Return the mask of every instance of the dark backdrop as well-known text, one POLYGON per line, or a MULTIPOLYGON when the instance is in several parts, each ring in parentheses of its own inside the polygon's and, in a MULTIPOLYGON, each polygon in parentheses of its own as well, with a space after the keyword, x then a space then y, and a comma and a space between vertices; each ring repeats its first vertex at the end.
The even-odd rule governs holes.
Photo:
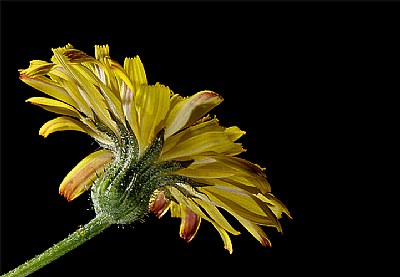
MULTIPOLYGON (((124 57, 140 55, 150 83, 161 82, 185 97, 203 89, 215 90, 226 99, 213 112, 224 126, 237 125, 248 133, 241 140, 247 151, 242 156, 265 167, 274 194, 287 205, 294 219, 282 218, 283 234, 278 234, 273 228, 265 229, 272 242, 272 248, 264 248, 242 228, 242 235, 233 237, 233 255, 227 253, 217 232, 204 221, 194 240, 188 244, 179 238, 179 221, 168 216, 158 220, 151 216, 143 223, 123 228, 112 227, 90 241, 37 272, 32 276, 102 276, 111 271, 114 276, 137 276, 144 273, 185 275, 190 274, 261 274, 267 276, 302 274, 306 276, 323 276, 335 272, 356 272, 366 268, 356 260, 372 243, 372 239, 354 226, 362 223, 363 208, 350 205, 362 192, 348 202, 349 194, 362 183, 355 160, 365 153, 363 143, 356 134, 374 122, 374 108, 368 104, 396 73, 386 67, 396 56, 394 37, 391 32, 398 24, 391 7, 366 3, 258 2, 130 2, 2 2, 1 63, 1 273, 5 273, 62 239, 94 216, 87 193, 69 203, 58 194, 58 185, 73 166, 97 147, 89 137, 77 132, 63 132, 52 134, 46 139, 37 135, 41 125, 55 115, 24 102, 28 98, 42 94, 18 80, 18 69, 26 68, 31 59, 50 60, 51 49, 68 43, 94 56, 94 44, 109 44, 112 58, 123 64, 124 57)), ((375 223, 367 227, 375 231, 375 223)))

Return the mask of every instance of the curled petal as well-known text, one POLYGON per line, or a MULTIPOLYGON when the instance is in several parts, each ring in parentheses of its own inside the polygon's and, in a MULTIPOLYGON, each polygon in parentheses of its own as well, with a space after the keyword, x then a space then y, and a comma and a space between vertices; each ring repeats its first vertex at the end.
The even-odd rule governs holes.
POLYGON ((90 188, 97 176, 102 173, 105 168, 111 163, 114 158, 113 152, 108 150, 100 150, 90 154, 86 157, 73 168, 67 175, 64 179, 59 188, 60 194, 64 196, 69 201, 71 201, 77 197, 85 191, 90 188))
MULTIPOLYGON (((82 122, 66 116, 62 116, 51 120, 47 122, 41 127, 39 131, 39 135, 41 135, 46 138, 50 134, 54 132, 60 131, 64 131, 68 130, 84 132, 93 137, 97 141, 103 145, 112 145, 113 143, 111 139, 105 134, 99 131, 89 122, 85 121, 86 125, 82 122)), ((81 120, 85 120, 82 117, 81 120)))
POLYGON ((54 132, 59 131, 73 130, 74 131, 87 132, 82 125, 84 125, 83 124, 76 120, 69 117, 63 117, 58 117, 45 123, 40 129, 39 131, 39 135, 41 135, 46 138, 48 135, 54 132))
POLYGON ((190 97, 183 99, 177 103, 171 111, 166 122, 166 129, 165 138, 167 138, 181 129, 191 125, 201 118, 205 114, 223 101, 223 99, 221 96, 214 92, 206 90, 207 91, 201 91, 190 97))

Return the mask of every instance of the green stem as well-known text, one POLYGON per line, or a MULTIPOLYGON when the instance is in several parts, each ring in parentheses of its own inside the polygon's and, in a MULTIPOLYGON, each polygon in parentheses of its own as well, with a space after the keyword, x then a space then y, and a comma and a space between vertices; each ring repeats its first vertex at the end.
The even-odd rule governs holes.
POLYGON ((107 217, 97 216, 88 223, 81 228, 76 231, 63 240, 43 252, 43 253, 36 256, 30 260, 21 265, 5 274, 0 276, 1 277, 23 277, 28 275, 36 271, 60 257, 92 238, 110 226, 111 224, 107 217))

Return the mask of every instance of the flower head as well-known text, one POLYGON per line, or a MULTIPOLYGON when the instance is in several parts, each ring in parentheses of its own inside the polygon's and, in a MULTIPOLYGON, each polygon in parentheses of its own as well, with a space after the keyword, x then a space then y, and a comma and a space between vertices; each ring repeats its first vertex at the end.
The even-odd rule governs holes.
POLYGON ((106 215, 114 223, 129 224, 151 211, 161 218, 168 210, 172 217, 181 218, 180 236, 188 242, 194 238, 202 220, 210 222, 219 233, 227 250, 232 253, 232 246, 229 234, 240 234, 226 219, 226 213, 230 214, 264 246, 271 244, 261 226, 269 226, 281 231, 280 219, 284 213, 290 218, 290 214, 285 205, 273 195, 263 168, 237 156, 245 150, 237 140, 246 133, 237 127, 222 127, 216 117, 212 117, 207 113, 223 101, 222 96, 206 89, 186 98, 175 93, 167 86, 157 83, 153 85, 148 84, 144 68, 139 57, 125 59, 123 66, 110 58, 108 46, 95 46, 95 57, 90 56, 68 44, 64 47, 53 49, 52 61, 31 60, 29 68, 20 71, 20 79, 29 85, 45 93, 48 97, 33 97, 26 100, 60 116, 45 123, 40 129, 39 134, 46 137, 53 132, 71 130, 87 133, 99 143, 101 149, 88 155, 71 170, 62 182, 59 189, 60 193, 70 201, 90 189, 96 214, 106 215))

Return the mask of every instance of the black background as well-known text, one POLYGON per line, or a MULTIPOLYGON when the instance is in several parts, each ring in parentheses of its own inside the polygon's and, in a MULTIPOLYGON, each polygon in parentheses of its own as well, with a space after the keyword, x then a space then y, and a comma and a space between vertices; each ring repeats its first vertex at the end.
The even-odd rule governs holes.
MULTIPOLYGON (((228 255, 217 232, 204 221, 194 239, 189 245, 179 238, 179 221, 166 216, 159 220, 150 215, 145 222, 122 228, 112 227, 85 244, 35 273, 31 276, 103 276, 109 272, 116 276, 136 276, 140 274, 209 275, 226 274, 263 274, 262 276, 302 274, 309 276, 323 276, 334 273, 355 273, 374 268, 363 258, 377 255, 371 249, 371 245, 380 243, 366 232, 378 230, 377 224, 368 220, 377 215, 372 206, 351 205, 363 198, 368 186, 358 160, 369 159, 373 152, 369 139, 385 128, 377 118, 381 107, 380 96, 399 92, 394 80, 398 74, 396 31, 400 21, 394 10, 399 7, 387 3, 243 2, 114 2, 2 2, 1 59, 1 273, 5 273, 64 238, 93 217, 88 193, 69 203, 58 194, 58 185, 73 166, 98 146, 90 138, 78 132, 57 132, 45 139, 37 134, 41 125, 55 115, 24 102, 28 98, 42 94, 18 80, 18 69, 27 68, 31 59, 50 60, 51 49, 71 43, 74 47, 94 56, 94 44, 109 44, 111 57, 121 63, 126 56, 140 55, 150 83, 161 82, 185 97, 207 88, 224 96, 224 102, 212 111, 224 126, 237 125, 248 133, 241 140, 247 151, 242 156, 265 167, 274 194, 288 206, 294 219, 282 218, 283 235, 272 229, 265 229, 272 243, 272 248, 264 248, 243 228, 241 236, 232 236, 233 254, 228 255)), ((370 164, 366 168, 369 176, 376 167, 370 164)))

